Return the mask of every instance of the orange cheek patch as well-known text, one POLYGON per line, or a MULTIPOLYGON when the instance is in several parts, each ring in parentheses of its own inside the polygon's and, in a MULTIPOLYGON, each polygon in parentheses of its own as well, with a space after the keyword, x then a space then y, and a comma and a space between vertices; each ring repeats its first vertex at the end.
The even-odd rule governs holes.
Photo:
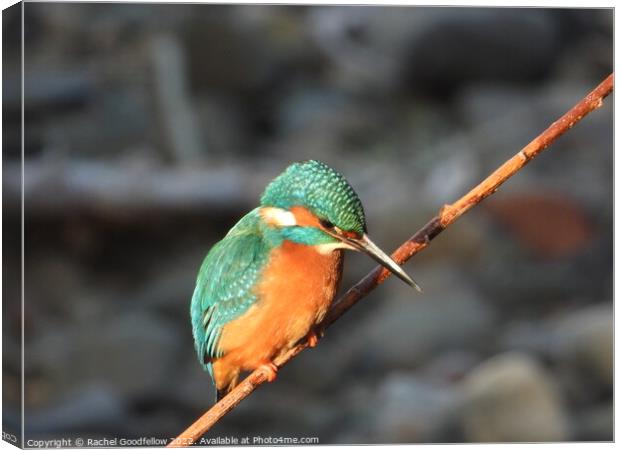
POLYGON ((353 231, 342 231, 339 233, 347 238, 357 240, 361 238, 361 235, 353 231))
POLYGON ((294 214, 296 222, 298 226, 307 227, 320 227, 319 219, 307 209, 302 206, 295 206, 290 209, 290 212, 294 214))

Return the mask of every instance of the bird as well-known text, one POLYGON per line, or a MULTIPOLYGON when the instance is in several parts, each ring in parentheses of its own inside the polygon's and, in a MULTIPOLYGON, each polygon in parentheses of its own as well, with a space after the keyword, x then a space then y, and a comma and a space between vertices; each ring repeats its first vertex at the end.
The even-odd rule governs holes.
POLYGON ((420 287, 399 265, 368 238, 364 209, 358 196, 344 176, 324 163, 316 160, 292 163, 268 184, 260 198, 260 205, 240 219, 223 238, 212 247, 200 266, 190 308, 193 339, 200 364, 210 374, 216 389, 217 402, 236 386, 242 373, 259 369, 264 373, 268 382, 276 379, 278 368, 272 361, 305 338, 309 347, 316 347, 320 333, 318 326, 325 316, 335 296, 342 274, 344 249, 364 252, 405 282, 421 292, 420 287))

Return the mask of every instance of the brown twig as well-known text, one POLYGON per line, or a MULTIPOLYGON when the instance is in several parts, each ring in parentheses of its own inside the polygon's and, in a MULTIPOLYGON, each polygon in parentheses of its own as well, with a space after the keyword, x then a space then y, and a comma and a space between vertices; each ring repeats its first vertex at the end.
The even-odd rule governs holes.
MULTIPOLYGON (((401 264, 428 246, 431 240, 467 211, 493 193, 509 178, 590 112, 601 106, 605 97, 613 90, 614 82, 613 72, 604 81, 559 119, 550 126, 526 146, 465 195, 451 205, 445 205, 437 215, 392 254, 393 259, 401 264)), ((262 371, 255 371, 243 380, 239 385, 168 445, 172 447, 192 445, 219 420, 266 380, 262 371)), ((334 303, 322 325, 323 329, 328 328, 349 309, 377 286, 387 279, 391 273, 382 267, 377 267, 351 288, 334 303)), ((274 361, 279 368, 307 347, 306 342, 301 342, 274 361)))

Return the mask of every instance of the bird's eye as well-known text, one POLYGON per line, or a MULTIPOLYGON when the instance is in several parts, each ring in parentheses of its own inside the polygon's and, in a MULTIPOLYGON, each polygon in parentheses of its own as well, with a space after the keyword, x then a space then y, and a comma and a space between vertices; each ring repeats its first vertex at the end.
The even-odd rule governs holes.
POLYGON ((326 219, 319 219, 319 221, 320 225, 326 229, 332 229, 334 228, 334 224, 328 220, 326 219))

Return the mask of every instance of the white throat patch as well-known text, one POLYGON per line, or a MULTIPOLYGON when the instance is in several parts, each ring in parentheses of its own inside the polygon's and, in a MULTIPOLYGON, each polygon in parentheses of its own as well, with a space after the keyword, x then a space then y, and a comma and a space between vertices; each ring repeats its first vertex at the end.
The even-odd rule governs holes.
POLYGON ((279 227, 288 227, 297 225, 296 219, 294 214, 289 211, 280 208, 272 207, 264 207, 260 209, 260 213, 262 218, 267 224, 279 227))
POLYGON ((314 246, 317 252, 324 255, 332 253, 334 250, 341 249, 355 250, 355 248, 348 244, 343 242, 337 242, 333 243, 321 244, 314 246))

